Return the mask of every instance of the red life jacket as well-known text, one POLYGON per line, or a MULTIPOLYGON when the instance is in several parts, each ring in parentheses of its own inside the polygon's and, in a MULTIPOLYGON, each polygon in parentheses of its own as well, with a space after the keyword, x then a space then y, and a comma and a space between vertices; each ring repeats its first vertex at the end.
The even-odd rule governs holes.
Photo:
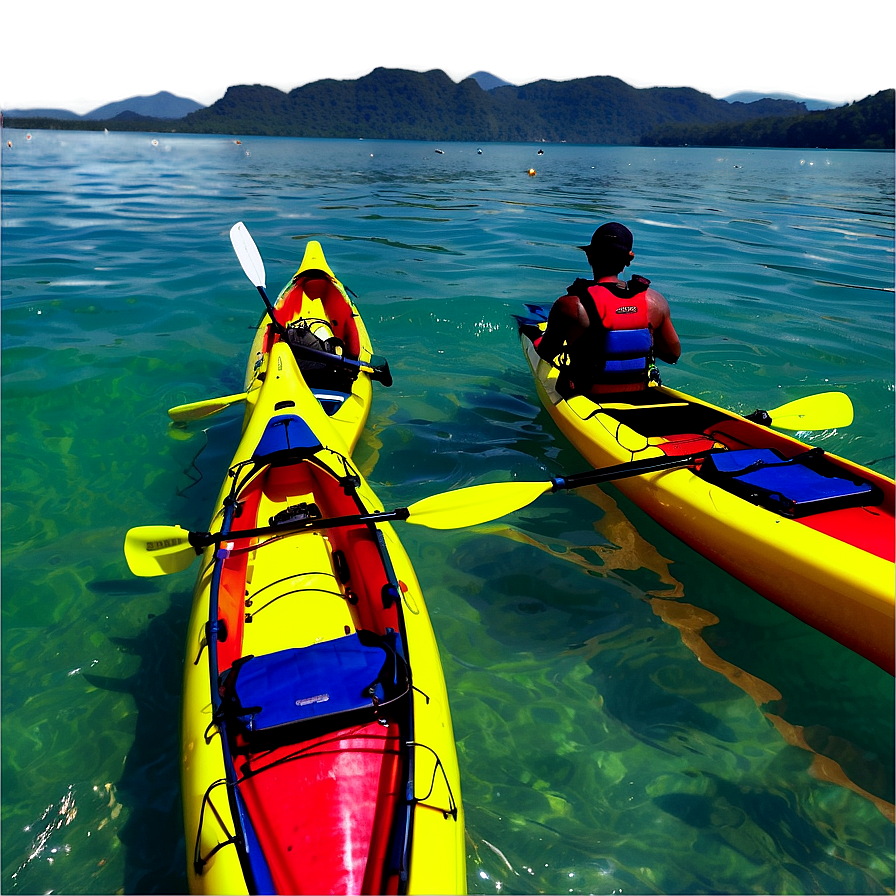
POLYGON ((649 327, 646 292, 650 281, 636 275, 627 283, 597 283, 578 279, 568 291, 580 299, 589 319, 589 327, 567 350, 568 361, 566 369, 570 390, 581 394, 636 391, 646 388, 653 359, 653 338, 649 327))

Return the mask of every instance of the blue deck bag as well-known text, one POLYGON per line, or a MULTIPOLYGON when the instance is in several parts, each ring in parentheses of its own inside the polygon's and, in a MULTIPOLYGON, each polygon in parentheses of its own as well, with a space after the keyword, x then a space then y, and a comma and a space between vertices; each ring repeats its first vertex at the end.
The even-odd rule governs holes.
POLYGON ((399 651, 396 632, 389 629, 383 638, 371 632, 359 632, 332 640, 238 660, 221 677, 224 718, 250 742, 258 735, 289 734, 288 730, 307 722, 316 722, 315 728, 338 728, 374 719, 380 705, 393 699, 407 689, 407 667, 399 651))

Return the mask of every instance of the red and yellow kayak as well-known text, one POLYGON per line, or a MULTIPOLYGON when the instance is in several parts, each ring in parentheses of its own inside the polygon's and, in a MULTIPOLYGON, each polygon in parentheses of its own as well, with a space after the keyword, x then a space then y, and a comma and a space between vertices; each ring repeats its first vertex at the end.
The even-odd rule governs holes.
POLYGON ((774 603, 890 672, 894 673, 894 482, 890 478, 842 458, 821 452, 763 425, 670 388, 654 385, 641 393, 563 398, 557 391, 558 367, 539 358, 534 346, 546 325, 541 315, 520 319, 520 338, 542 402, 562 432, 591 465, 600 467, 648 458, 718 451, 702 463, 618 480, 616 487, 670 532, 774 603))
MULTIPOLYGON (((466 892, 464 823, 456 749, 444 677, 427 608, 411 562, 387 520, 407 518, 387 513, 350 456, 369 412, 372 376, 389 382, 387 365, 375 362, 361 316, 329 268, 318 243, 311 242, 301 266, 257 330, 247 371, 245 395, 185 406, 189 415, 213 413, 237 399, 247 401, 241 437, 217 501, 208 533, 189 533, 174 525, 130 529, 124 544, 129 566, 137 576, 180 572, 202 555, 187 636, 182 715, 182 785, 189 888, 192 893, 354 894, 466 892)), ((234 243, 245 269, 262 268, 251 238, 244 234, 234 243)))
POLYGON ((273 343, 253 407, 210 525, 226 535, 220 546, 205 549, 189 626, 184 687, 182 780, 191 892, 201 893, 465 893, 464 826, 456 752, 445 685, 434 635, 414 569, 388 523, 353 521, 382 506, 351 460, 320 402, 303 381, 290 349, 280 341, 273 343), (261 536, 240 533, 279 526, 261 536))
MULTIPOLYGON (((387 364, 373 355, 370 338, 358 309, 346 289, 330 268, 319 241, 309 241, 298 270, 280 292, 274 304, 276 319, 287 329, 304 380, 327 413, 335 433, 349 453, 353 451, 367 420, 372 399, 372 378, 391 383, 387 364), (327 360, 314 352, 324 352, 330 356, 327 360)), ((281 338, 273 329, 266 313, 257 327, 249 356, 245 377, 247 404, 244 423, 254 414, 255 401, 267 371, 269 353, 273 344, 281 338)))

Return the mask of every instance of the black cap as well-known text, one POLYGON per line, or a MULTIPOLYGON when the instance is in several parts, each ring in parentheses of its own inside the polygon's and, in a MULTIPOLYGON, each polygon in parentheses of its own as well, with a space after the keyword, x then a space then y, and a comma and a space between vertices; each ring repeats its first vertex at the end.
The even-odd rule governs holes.
POLYGON ((631 253, 633 244, 633 236, 630 230, 620 223, 612 222, 603 225, 594 231, 589 245, 577 247, 583 250, 596 249, 610 249, 631 253))

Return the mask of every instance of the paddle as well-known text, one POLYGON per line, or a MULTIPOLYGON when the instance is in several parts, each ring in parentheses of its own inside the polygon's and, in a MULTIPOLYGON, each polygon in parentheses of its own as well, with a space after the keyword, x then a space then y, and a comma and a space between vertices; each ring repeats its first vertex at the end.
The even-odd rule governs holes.
POLYGON ((289 532, 343 527, 371 523, 402 521, 435 529, 463 528, 490 521, 527 506, 545 493, 572 489, 647 473, 687 466, 705 457, 710 451, 686 456, 651 458, 588 471, 542 482, 506 482, 473 486, 431 496, 404 508, 331 518, 302 519, 253 529, 224 533, 191 532, 179 526, 156 525, 131 528, 126 535, 124 549, 129 568, 137 576, 156 576, 185 570, 205 547, 227 541, 289 532))
POLYGON ((372 379, 381 382, 386 386, 391 386, 393 381, 387 361, 383 360, 380 365, 369 363, 290 342, 287 333, 287 328, 277 320, 274 309, 266 293, 265 286, 265 269, 257 246, 243 223, 238 221, 231 229, 230 236, 233 247, 244 271, 260 294, 264 302, 273 327, 283 340, 289 343, 294 352, 334 367, 353 367, 368 373, 372 379))
POLYGON ((205 418, 214 415, 239 402, 246 400, 248 392, 242 393, 184 404, 169 409, 168 414, 174 422, 188 422, 205 418))
POLYGON ((745 417, 749 420, 764 425, 796 431, 822 430, 846 427, 852 423, 854 418, 853 406, 848 396, 841 392, 825 392, 795 400, 769 411, 757 410, 745 417))
MULTIPOLYGON (((206 418, 216 414, 235 404, 246 400, 249 392, 244 392, 180 405, 169 409, 167 413, 175 423, 185 423, 206 418)), ((382 375, 378 377, 372 374, 372 379, 378 379, 388 386, 392 382, 390 374, 386 380, 388 373, 388 363, 384 360, 385 371, 379 371, 382 375)), ((371 365, 371 372, 377 372, 377 366, 371 365)), ((326 355, 327 360, 338 356, 326 355)))

